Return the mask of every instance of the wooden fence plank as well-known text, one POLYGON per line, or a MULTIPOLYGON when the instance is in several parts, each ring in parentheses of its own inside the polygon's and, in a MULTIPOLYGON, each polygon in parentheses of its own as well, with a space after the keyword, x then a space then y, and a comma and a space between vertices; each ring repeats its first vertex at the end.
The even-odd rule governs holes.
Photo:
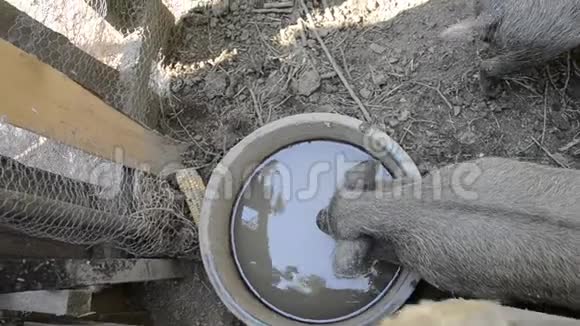
POLYGON ((0 38, 4 39, 20 49, 38 57, 42 61, 50 65, 95 94, 115 108, 121 110, 125 107, 125 99, 121 96, 126 93, 124 86, 120 81, 118 71, 110 67, 78 48, 65 36, 50 29, 4 0, 0 0, 0 38))
POLYGON ((0 293, 6 293, 41 290, 55 290, 76 288, 97 285, 128 283, 180 278, 185 276, 186 270, 182 261, 165 259, 96 259, 92 260, 72 259, 0 259, 0 293))
POLYGON ((0 310, 6 310, 49 314, 59 316, 67 316, 78 317, 91 312, 92 291, 81 289, 79 290, 40 291, 31 291, 12 293, 0 294, 0 310))
POLYGON ((0 117, 4 117, 8 123, 103 158, 120 163, 126 166, 157 174, 169 165, 181 163, 180 154, 185 147, 144 127, 108 105, 58 71, 4 40, 0 40, 0 73, 4 77, 0 79, 0 96, 3 100, 0 110, 0 117))

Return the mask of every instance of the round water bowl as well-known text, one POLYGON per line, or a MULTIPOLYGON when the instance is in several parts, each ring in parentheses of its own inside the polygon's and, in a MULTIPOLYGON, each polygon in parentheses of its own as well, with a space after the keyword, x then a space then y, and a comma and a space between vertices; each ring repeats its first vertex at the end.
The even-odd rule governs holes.
POLYGON ((315 220, 318 211, 326 206, 349 168, 370 158, 378 159, 385 168, 378 171, 377 178, 394 178, 419 175, 416 166, 404 151, 384 133, 359 120, 336 114, 315 113, 297 115, 275 121, 257 130, 231 149, 213 173, 207 188, 201 214, 200 239, 202 258, 211 283, 226 306, 241 320, 249 325, 369 325, 394 312, 401 307, 412 293, 419 279, 414 273, 386 263, 375 264, 373 272, 354 278, 339 278, 332 271, 332 260, 335 241, 317 228, 315 220))

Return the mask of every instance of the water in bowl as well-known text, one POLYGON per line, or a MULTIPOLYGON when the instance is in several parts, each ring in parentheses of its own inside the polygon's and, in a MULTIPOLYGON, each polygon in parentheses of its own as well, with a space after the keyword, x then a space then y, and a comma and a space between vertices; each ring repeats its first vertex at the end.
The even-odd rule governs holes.
MULTIPOLYGON (((337 186, 341 185, 345 170, 370 158, 369 154, 352 145, 331 141, 320 140, 295 144, 279 151, 260 164, 249 177, 233 210, 232 227, 232 243, 233 251, 241 276, 252 291, 264 304, 284 316, 300 321, 314 323, 326 323, 340 321, 362 313, 385 294, 399 271, 399 267, 385 263, 375 264, 375 272, 348 279, 336 277, 332 269, 332 258, 335 241, 318 229, 315 222, 317 213, 327 206, 337 186)), ((376 177, 390 178, 388 171, 383 168, 376 177)))

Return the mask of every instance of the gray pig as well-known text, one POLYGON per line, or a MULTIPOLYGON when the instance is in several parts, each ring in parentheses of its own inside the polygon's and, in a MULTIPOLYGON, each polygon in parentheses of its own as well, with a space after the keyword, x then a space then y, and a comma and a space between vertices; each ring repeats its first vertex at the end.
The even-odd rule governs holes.
POLYGON ((580 46, 580 1, 576 0, 476 0, 475 7, 476 18, 470 18, 448 28, 442 34, 443 39, 464 39, 470 35, 489 43, 500 52, 498 56, 483 61, 480 68, 480 81, 482 90, 487 96, 492 97, 496 96, 498 92, 497 85, 500 78, 510 73, 518 71, 530 66, 542 64, 557 57, 561 54, 580 46))
POLYGON ((347 184, 356 180, 351 178, 333 197, 329 206, 320 212, 317 218, 317 225, 321 230, 339 241, 341 245, 335 264, 344 270, 363 264, 371 246, 382 248, 389 260, 418 273, 424 280, 440 289, 457 295, 499 301, 506 304, 515 303, 548 304, 576 310, 580 309, 580 170, 562 169, 502 158, 483 158, 473 161, 450 165, 417 180, 403 180, 403 182, 377 183, 369 177, 372 173, 360 174, 358 187, 347 184))

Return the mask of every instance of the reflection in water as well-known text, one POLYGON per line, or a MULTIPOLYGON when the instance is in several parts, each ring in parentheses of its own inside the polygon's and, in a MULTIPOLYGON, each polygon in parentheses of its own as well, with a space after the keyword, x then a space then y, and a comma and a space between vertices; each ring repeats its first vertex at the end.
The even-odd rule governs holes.
MULTIPOLYGON (((246 185, 233 212, 232 232, 234 251, 241 273, 257 296, 277 311, 297 319, 319 322, 333 320, 353 314, 365 308, 382 294, 398 271, 398 267, 387 264, 377 264, 373 273, 353 279, 336 278, 332 270, 332 260, 335 243, 333 239, 319 230, 315 222, 318 211, 327 206, 337 186, 341 184, 344 172, 356 164, 369 158, 368 154, 350 145, 327 141, 313 141, 294 145, 276 153, 258 167, 246 185)), ((388 177, 388 172, 383 168, 382 177, 388 177)))

